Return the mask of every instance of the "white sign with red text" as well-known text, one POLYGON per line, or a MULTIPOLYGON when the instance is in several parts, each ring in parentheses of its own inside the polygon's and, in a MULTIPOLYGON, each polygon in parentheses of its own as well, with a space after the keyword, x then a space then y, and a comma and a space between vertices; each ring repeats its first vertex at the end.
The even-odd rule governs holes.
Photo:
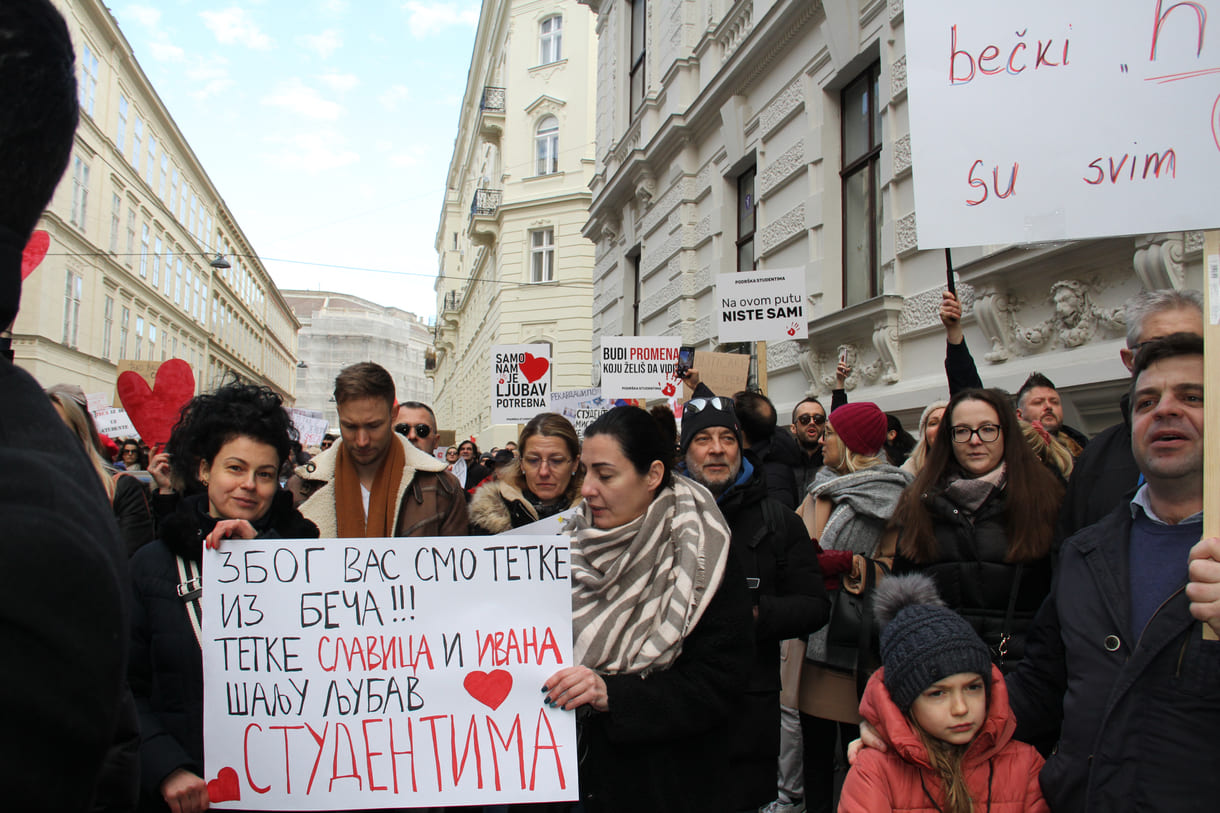
POLYGON ((491 362, 491 379, 493 396, 491 414, 491 424, 526 424, 538 413, 550 411, 551 368, 550 347, 544 344, 527 344, 523 345, 497 345, 492 347, 491 362))
POLYGON ((205 770, 214 807, 247 810, 323 810, 418 807, 574 800, 577 796, 577 760, 574 713, 545 707, 541 687, 553 673, 571 664, 571 607, 567 536, 520 536, 507 540, 488 537, 231 541, 204 556, 203 622, 205 770))
POLYGON ((601 391, 604 398, 656 399, 673 397, 681 381, 675 374, 681 340, 677 337, 660 336, 652 337, 616 337, 602 336, 600 356, 601 368, 601 391))

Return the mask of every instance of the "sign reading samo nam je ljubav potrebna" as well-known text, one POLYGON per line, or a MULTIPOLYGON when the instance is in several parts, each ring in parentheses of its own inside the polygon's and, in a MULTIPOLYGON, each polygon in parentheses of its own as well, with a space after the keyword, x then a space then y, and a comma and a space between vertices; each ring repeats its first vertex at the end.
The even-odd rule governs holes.
POLYGON ((1215 182, 1220 176, 1220 33, 1206 13, 1220 11, 1217 3, 1162 0, 1028 0, 1018 3, 989 0, 922 0, 906 4, 904 20, 917 237, 920 248, 1041 241, 1214 228, 1220 225, 1220 213, 1215 204, 1215 182))
POLYGON ((551 386, 551 363, 548 346, 544 344, 528 344, 524 345, 497 345, 492 347, 491 362, 491 387, 493 395, 491 414, 491 424, 526 424, 538 413, 550 411, 551 386))
POLYGON ((210 795, 217 807, 257 810, 328 810, 573 800, 578 793, 574 714, 544 706, 540 689, 550 675, 571 663, 571 611, 566 536, 518 537, 507 540, 496 537, 225 542, 222 550, 205 554, 203 611, 205 763, 210 795))

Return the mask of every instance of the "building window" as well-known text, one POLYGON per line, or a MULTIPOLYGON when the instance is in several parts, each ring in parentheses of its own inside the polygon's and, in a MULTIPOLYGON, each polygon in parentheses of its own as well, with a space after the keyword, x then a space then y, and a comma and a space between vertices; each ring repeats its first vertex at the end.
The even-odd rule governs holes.
POLYGON ((531 231, 531 282, 545 282, 552 281, 554 277, 554 232, 552 228, 531 231))
POLYGON ((879 166, 882 138, 880 113, 882 104, 879 92, 879 63, 874 63, 841 92, 843 275, 844 306, 852 305, 879 295, 881 291, 880 256, 881 225, 883 216, 879 166))
POLYGON ((141 278, 147 278, 148 262, 148 258, 150 246, 150 230, 148 224, 144 224, 142 228, 139 267, 139 274, 141 278))
POLYGON ((545 64, 560 61, 562 50, 561 46, 562 32, 562 16, 553 16, 542 21, 540 25, 540 63, 545 64))
POLYGON ((120 325, 119 344, 119 360, 127 358, 127 340, 129 329, 130 311, 128 307, 123 307, 120 325))
POLYGON ((167 180, 169 169, 169 159, 166 152, 162 151, 158 184, 158 189, 157 194, 163 201, 165 198, 167 180))
POLYGON ((209 213, 207 216, 207 221, 206 230, 203 237, 203 244, 205 251, 211 251, 211 242, 214 229, 214 223, 213 216, 209 213))
POLYGON ((133 204, 129 204, 127 227, 127 243, 126 248, 125 263, 128 267, 132 266, 135 249, 136 227, 136 211, 133 204))
POLYGON ((756 167, 752 166, 739 176, 737 183, 737 238, 736 242, 737 256, 737 271, 750 271, 756 268, 754 241, 756 224, 756 206, 755 191, 756 167))
POLYGON ((555 174, 558 170, 558 123, 556 117, 547 115, 539 122, 536 132, 536 175, 555 174))
POLYGON ((105 361, 110 361, 113 326, 113 321, 114 299, 108 296, 104 300, 104 317, 103 326, 102 357, 105 361))
POLYGON ((134 360, 140 361, 142 357, 142 348, 144 325, 144 321, 143 317, 137 317, 136 322, 136 330, 134 354, 134 360))
POLYGON ((132 167, 139 173, 139 164, 143 143, 143 135, 144 125, 142 119, 137 115, 134 122, 133 129, 131 160, 132 167))
POLYGON ((83 283, 81 276, 69 270, 66 274, 66 281, 62 344, 73 348, 77 347, 79 325, 80 307, 83 283))
POLYGON ((148 359, 151 361, 156 360, 157 326, 150 321, 148 328, 148 359))
POLYGON ((192 268, 188 266, 185 271, 185 280, 183 306, 184 310, 189 314, 191 313, 192 281, 192 268))
POLYGON ((110 237, 110 252, 117 253, 119 242, 119 236, 121 217, 122 200, 120 195, 114 194, 112 197, 112 217, 110 237))
POLYGON ((81 67, 81 79, 79 89, 79 102, 81 110, 93 117, 99 66, 99 60, 93 53, 87 44, 82 46, 79 62, 81 67))
POLYGON ((125 154, 125 142, 129 103, 125 96, 120 93, 118 112, 118 122, 115 143, 120 156, 125 154))
POLYGON ((89 166, 79 157, 74 157, 72 203, 70 215, 70 222, 78 228, 84 230, 87 211, 87 205, 89 174, 89 166))
POLYGON ((177 259, 174 288, 174 293, 173 300, 176 305, 181 303, 181 294, 183 275, 183 262, 180 256, 177 259))
POLYGON ((630 80, 630 114, 633 119, 641 109, 645 93, 646 27, 647 12, 645 0, 631 0, 631 26, 629 72, 630 80))
POLYGON ((197 236, 198 227, 197 224, 198 209, 197 204, 197 197, 193 192, 190 199, 190 203, 188 227, 188 232, 193 236, 197 236))
POLYGON ((197 297, 197 320, 206 326, 207 316, 208 284, 202 284, 201 289, 201 295, 197 297))
POLYGON ((177 216, 179 223, 185 225, 187 221, 186 219, 188 200, 188 185, 184 178, 181 193, 179 200, 178 214, 177 216))
POLYGON ((162 240, 159 236, 155 238, 154 249, 152 257, 152 267, 151 284, 154 290, 159 286, 160 274, 160 258, 162 251, 162 240))
POLYGON ((174 263, 174 254, 171 246, 167 244, 165 252, 165 262, 164 266, 165 274, 165 282, 164 294, 167 299, 171 296, 171 279, 173 275, 174 263))
POLYGON ((179 170, 175 167, 172 172, 172 177, 170 197, 167 202, 171 213, 175 210, 178 198, 179 182, 179 170))
POLYGON ((148 136, 148 157, 145 174, 145 179, 150 188, 152 187, 155 172, 157 164, 156 159, 157 145, 157 141, 151 131, 148 136))
POLYGON ((641 335, 642 323, 640 310, 642 299, 642 254, 638 247, 629 259, 632 273, 632 308, 633 314, 632 335, 637 336, 641 335))

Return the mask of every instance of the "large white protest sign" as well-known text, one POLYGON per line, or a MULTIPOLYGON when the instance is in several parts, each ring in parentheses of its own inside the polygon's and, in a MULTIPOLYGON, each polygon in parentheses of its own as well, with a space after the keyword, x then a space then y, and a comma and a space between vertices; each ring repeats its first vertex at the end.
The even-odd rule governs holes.
POLYGON ((1018 3, 995 0, 923 0, 907 3, 905 13, 912 161, 919 248, 1053 240, 1216 227, 1220 222, 1214 191, 1220 172, 1220 32, 1205 30, 1207 6, 1220 13, 1217 2, 1170 2, 1166 0, 1028 0, 1018 3))
POLYGON ((536 414, 550 410, 551 362, 549 356, 550 348, 544 344, 529 344, 525 345, 493 345, 491 357, 491 368, 493 399, 491 413, 491 424, 528 423, 536 414))
POLYGON ((681 340, 677 337, 614 337, 604 336, 601 340, 601 388, 603 397, 613 399, 620 398, 645 399, 673 397, 681 380, 675 374, 681 340))
POLYGON ((723 274, 718 275, 717 296, 719 316, 719 339, 721 343, 752 341, 780 341, 792 339, 806 339, 808 335, 808 319, 805 311, 806 283, 803 268, 787 268, 723 274))
POLYGON ((139 436, 126 410, 119 408, 102 408, 92 411, 94 422, 98 432, 113 439, 124 438, 138 438, 139 436))
POLYGON ((523 536, 505 540, 486 537, 448 538, 230 541, 219 552, 206 551, 204 562, 203 625, 205 767, 213 806, 253 810, 328 810, 573 800, 578 795, 574 713, 545 707, 540 689, 554 672, 571 664, 571 607, 566 536, 523 536))
POLYGON ((320 411, 291 408, 289 412, 292 421, 298 432, 299 440, 303 447, 319 446, 328 426, 328 422, 320 411))

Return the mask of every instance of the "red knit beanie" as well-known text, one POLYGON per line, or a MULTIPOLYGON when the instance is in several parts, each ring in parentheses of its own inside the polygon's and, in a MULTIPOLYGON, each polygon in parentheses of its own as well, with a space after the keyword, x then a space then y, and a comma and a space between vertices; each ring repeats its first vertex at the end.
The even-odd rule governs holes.
POLYGON ((828 419, 835 432, 848 449, 858 454, 869 456, 876 455, 885 444, 887 432, 887 416, 876 404, 869 402, 856 402, 843 405, 833 410, 828 419))

